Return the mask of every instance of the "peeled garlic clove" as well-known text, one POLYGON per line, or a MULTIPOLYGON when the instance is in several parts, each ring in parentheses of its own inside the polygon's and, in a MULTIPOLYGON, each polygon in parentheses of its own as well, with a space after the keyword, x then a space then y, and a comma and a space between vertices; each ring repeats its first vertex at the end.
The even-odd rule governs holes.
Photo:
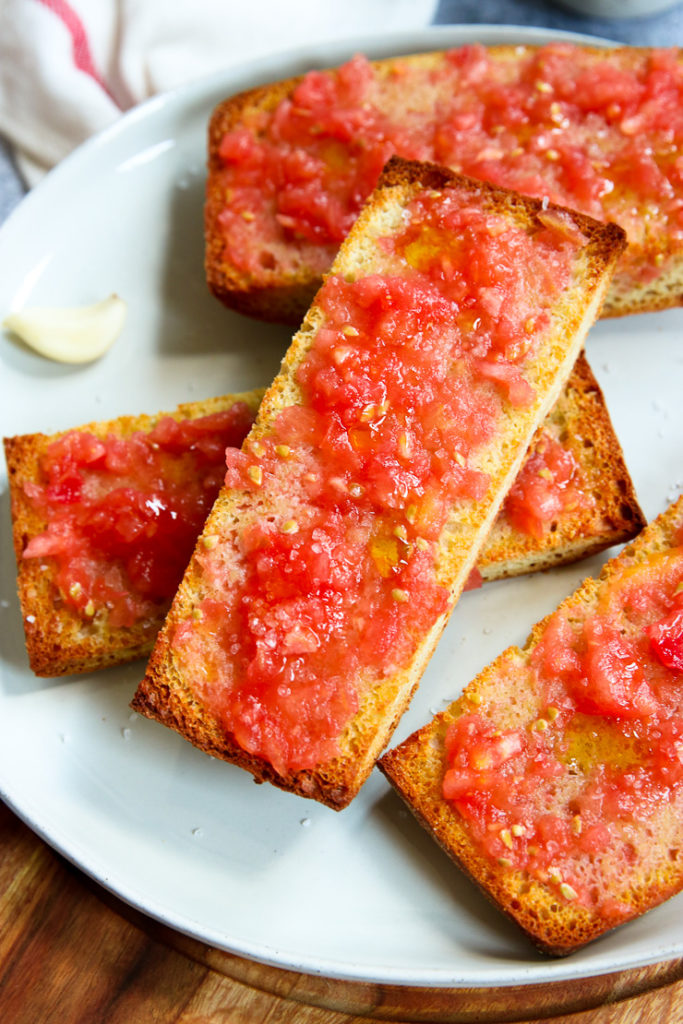
POLYGON ((28 345, 43 356, 63 363, 81 363, 93 361, 103 355, 117 338, 123 327, 126 314, 126 302, 113 294, 102 301, 88 306, 68 308, 28 308, 6 317, 2 325, 14 333, 28 345))

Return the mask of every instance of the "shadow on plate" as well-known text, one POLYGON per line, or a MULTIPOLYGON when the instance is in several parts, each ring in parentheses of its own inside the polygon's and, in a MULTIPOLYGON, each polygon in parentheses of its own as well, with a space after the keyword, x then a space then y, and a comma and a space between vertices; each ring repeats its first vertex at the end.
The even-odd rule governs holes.
MULTIPOLYGON (((202 354, 213 353, 227 357, 247 354, 249 367, 259 375, 251 382, 240 386, 253 387, 267 385, 276 374, 292 335, 291 329, 285 326, 263 323, 233 312, 225 307, 209 292, 204 273, 203 207, 204 199, 204 177, 191 169, 177 179, 170 200, 168 237, 170 241, 165 254, 165 262, 160 288, 162 311, 157 345, 162 355, 202 354)), ((227 381, 224 386, 226 390, 231 386, 227 381)))
POLYGON ((390 843, 403 852, 407 863, 420 877, 421 882, 440 892, 442 906, 452 905, 454 926, 453 941, 457 945, 470 922, 472 928, 468 945, 471 950, 490 958, 492 949, 499 960, 541 962, 546 960, 508 919, 496 910, 476 887, 455 865, 440 847, 419 824, 394 791, 389 791, 374 804, 373 811, 377 827, 385 832, 390 843))

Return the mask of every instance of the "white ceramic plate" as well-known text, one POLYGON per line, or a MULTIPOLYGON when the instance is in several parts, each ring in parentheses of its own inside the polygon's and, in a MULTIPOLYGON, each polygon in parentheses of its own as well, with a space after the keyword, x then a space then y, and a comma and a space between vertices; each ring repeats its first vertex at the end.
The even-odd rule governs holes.
MULTIPOLYGON (((3 477, 1 509, 0 640, 0 792, 17 813, 46 840, 119 897, 175 928, 232 952, 278 966, 349 979, 436 986, 492 986, 557 980, 613 971, 683 955, 679 898, 562 962, 543 960, 480 896, 412 820, 377 771, 350 807, 341 813, 252 782, 248 774, 203 755, 170 731, 130 713, 128 704, 143 669, 140 663, 90 676, 52 681, 36 679, 27 668, 15 591, 7 485, 3 477)), ((380 56, 473 41, 547 41, 550 32, 480 28, 432 30, 382 41, 364 39, 261 62, 149 102, 68 159, 22 203, 0 232, 0 316, 23 305, 87 304, 115 290, 128 301, 129 318, 122 337, 101 361, 83 368, 57 366, 27 351, 8 336, 0 336, 2 433, 52 431, 96 419, 172 407, 180 401, 266 384, 274 374, 290 337, 286 329, 255 323, 226 311, 206 293, 202 267, 202 204, 205 124, 212 106, 230 92, 317 66, 335 64, 359 49, 380 56)), ((598 324, 590 335, 587 351, 604 388, 646 515, 662 511, 683 481, 683 310, 598 324)), ((534 578, 495 584, 463 597, 396 738, 421 725, 507 644, 523 641, 532 623, 555 606, 600 559, 534 578)))

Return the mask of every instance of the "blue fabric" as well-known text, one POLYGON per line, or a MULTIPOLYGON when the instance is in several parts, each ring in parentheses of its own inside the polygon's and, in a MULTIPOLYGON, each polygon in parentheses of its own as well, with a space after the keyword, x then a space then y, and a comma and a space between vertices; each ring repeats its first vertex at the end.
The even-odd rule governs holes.
POLYGON ((435 24, 490 24, 531 26, 577 32, 600 36, 616 41, 634 45, 663 46, 683 45, 683 4, 679 4, 665 12, 654 16, 623 19, 590 18, 563 8, 560 3, 547 2, 543 0, 440 0, 434 19, 435 24))
POLYGON ((24 188, 7 148, 0 137, 0 224, 3 222, 22 197, 24 193, 24 188))

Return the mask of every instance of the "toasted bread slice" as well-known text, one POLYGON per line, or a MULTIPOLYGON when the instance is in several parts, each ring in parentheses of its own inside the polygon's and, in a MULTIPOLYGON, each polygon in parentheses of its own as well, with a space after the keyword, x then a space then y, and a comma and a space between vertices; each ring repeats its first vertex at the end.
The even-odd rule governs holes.
POLYGON ((524 648, 510 647, 468 685, 460 699, 378 761, 379 767, 431 835, 505 914, 515 921, 541 950, 556 955, 568 954, 615 926, 644 912, 683 888, 680 850, 683 839, 683 777, 680 759, 680 738, 683 725, 683 611, 683 499, 679 499, 606 566, 597 580, 590 578, 551 615, 535 626, 524 648))
POLYGON ((251 771, 255 778, 341 809, 355 796, 406 707, 539 423, 555 403, 599 308, 625 239, 621 230, 450 173, 442 168, 393 159, 337 256, 332 271, 285 356, 281 372, 266 393, 255 424, 210 515, 131 706, 174 729, 199 748, 251 771), (488 377, 472 348, 478 336, 472 328, 479 307, 494 336, 503 318, 533 307, 535 332, 528 335, 518 362, 505 364, 522 388, 514 403, 488 377), (497 262, 502 236, 542 260, 535 271, 516 259, 500 284, 509 301, 501 315, 502 291, 488 292, 473 278, 471 255, 484 277, 497 262), (556 256, 565 269, 532 300, 527 289, 539 286, 535 274, 556 256), (469 399, 492 403, 483 419, 467 412, 469 399), (492 436, 465 441, 467 426, 476 432, 488 421, 492 436), (454 423, 450 452, 435 439, 447 436, 454 423), (367 366, 368 378, 342 368, 367 366), (423 247, 419 239, 425 230, 436 245, 423 247))
POLYGON ((646 522, 638 501, 600 388, 582 352, 557 403, 538 431, 530 447, 519 475, 493 526, 480 555, 478 566, 483 581, 515 576, 571 562, 632 538, 642 529, 646 522), (542 481, 539 504, 543 503, 546 485, 558 488, 561 507, 554 514, 551 500, 544 519, 531 523, 515 514, 515 502, 525 498, 526 488, 532 489, 540 476, 542 481), (552 442, 560 444, 575 469, 576 478, 549 469, 539 455, 552 442))
MULTIPOLYGON (((65 533, 65 516, 79 515, 79 501, 75 495, 50 511, 42 501, 51 482, 41 467, 56 445, 74 432, 68 431, 54 435, 32 434, 4 439, 10 487, 14 545, 18 568, 18 588, 30 665, 36 675, 55 676, 92 670, 123 662, 148 654, 164 618, 178 580, 166 579, 167 593, 152 600, 139 597, 137 611, 125 615, 126 623, 112 624, 111 607, 107 607, 106 597, 97 598, 92 588, 93 576, 104 577, 114 566, 117 571, 116 585, 121 601, 126 597, 127 576, 116 559, 112 560, 101 548, 89 546, 70 556, 25 557, 31 542, 48 542, 65 533), (82 575, 77 560, 86 557, 86 576, 82 575)), ((110 421, 90 423, 76 429, 78 434, 102 441, 129 441, 139 435, 148 435, 168 417, 178 422, 208 418, 214 431, 220 428, 214 416, 231 411, 234 418, 222 424, 222 432, 236 445, 248 430, 263 392, 251 392, 180 405, 174 412, 154 415, 126 416, 110 421)), ((114 468, 105 478, 98 463, 91 473, 81 472, 84 487, 93 496, 130 486, 131 480, 114 468)), ((186 458, 192 440, 187 438, 179 445, 176 438, 156 469, 170 482, 191 467, 186 458)), ((200 496, 203 503, 211 502, 222 480, 223 453, 219 448, 214 469, 216 484, 206 482, 208 491, 200 496)), ((133 501, 125 500, 120 513, 135 506, 137 497, 151 496, 136 484, 133 501)), ((159 479, 149 480, 149 489, 160 499, 159 479)))
POLYGON ((212 292, 230 307, 255 317, 298 324, 364 196, 369 192, 388 154, 431 160, 463 173, 624 226, 630 242, 602 308, 603 317, 650 311, 681 305, 683 275, 677 217, 683 191, 675 157, 682 150, 683 128, 680 117, 683 65, 678 52, 629 47, 609 49, 563 44, 544 46, 465 47, 460 50, 403 56, 370 63, 358 56, 341 68, 274 83, 227 99, 215 109, 209 128, 208 179, 205 215, 207 281, 212 292))
MULTIPOLYGON (((496 520, 477 565, 483 580, 502 578, 569 562, 634 537, 645 523, 600 390, 582 353, 557 404, 538 431, 530 448, 532 454, 550 438, 557 439, 573 459, 574 491, 570 494, 564 479, 557 485, 560 501, 535 533, 512 525, 503 508, 496 520)), ((33 434, 7 440, 14 539, 19 565, 18 580, 31 667, 40 675, 56 676, 126 661, 139 654, 148 654, 164 618, 165 603, 145 618, 143 643, 131 643, 131 627, 106 628, 102 613, 94 630, 95 619, 65 600, 56 579, 58 568, 51 557, 23 558, 29 542, 45 534, 49 522, 25 491, 46 482, 40 463, 52 444, 62 435, 33 434), (80 651, 81 636, 76 618, 87 627, 90 652, 85 662, 80 651), (36 590, 36 564, 40 570, 41 590, 36 590), (48 647, 43 637, 59 638, 59 642, 48 647), (44 622, 45 611, 59 619, 44 622), (78 639, 78 652, 70 650, 74 639, 78 639), (51 591, 51 601, 45 600, 46 587, 51 591)), ((160 416, 112 422, 78 428, 98 436, 129 437, 134 431, 150 429, 160 416)), ((229 395, 182 405, 174 414, 175 419, 195 419, 233 408, 237 396, 229 395)), ((247 405, 254 417, 262 392, 249 393, 247 405)), ((167 467, 172 474, 178 471, 175 459, 167 467)), ((533 465, 526 471, 536 476, 539 470, 533 465)), ((521 470, 523 480, 529 455, 521 470)))

